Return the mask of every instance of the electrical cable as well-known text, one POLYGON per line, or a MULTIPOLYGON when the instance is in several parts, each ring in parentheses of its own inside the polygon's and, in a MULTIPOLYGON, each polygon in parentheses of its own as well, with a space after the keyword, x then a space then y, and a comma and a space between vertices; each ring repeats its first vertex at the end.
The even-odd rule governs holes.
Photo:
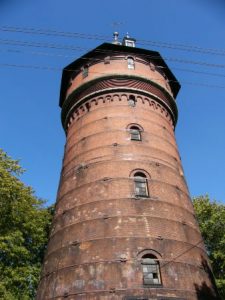
POLYGON ((216 73, 211 73, 202 71, 198 71, 189 69, 185 69, 174 67, 172 67, 173 70, 177 70, 183 72, 188 72, 193 73, 206 75, 211 76, 221 77, 225 77, 225 75, 216 73))
MULTIPOLYGON (((74 58, 74 55, 67 55, 56 53, 39 52, 33 51, 24 51, 17 49, 0 49, 0 52, 4 52, 20 54, 28 54, 40 56, 59 57, 66 58, 70 58, 68 57, 74 58)), ((211 76, 221 77, 225 77, 225 75, 216 73, 205 72, 203 71, 198 71, 189 69, 185 69, 174 67, 173 66, 173 70, 177 70, 179 71, 193 73, 206 75, 211 76)), ((93 61, 97 60, 99 59, 93 59, 93 61)), ((167 68, 165 67, 160 67, 163 68, 167 68)), ((113 62, 116 63, 116 62, 117 61, 113 62)))
POLYGON ((175 261, 175 260, 191 250, 196 247, 201 243, 205 244, 204 243, 204 240, 202 239, 200 240, 196 243, 186 250, 182 252, 178 255, 176 256, 172 259, 161 265, 160 268, 162 268, 168 264, 175 261))
POLYGON ((197 46, 181 44, 176 44, 164 42, 157 41, 159 42, 154 41, 140 40, 139 39, 141 45, 148 45, 156 47, 164 48, 168 48, 174 50, 179 50, 184 51, 201 53, 206 54, 217 55, 224 56, 225 54, 225 50, 209 48, 205 48, 197 46))
MULTIPOLYGON (((35 34, 51 36, 58 36, 63 37, 88 39, 97 40, 110 40, 112 39, 108 36, 101 35, 97 34, 89 34, 74 32, 70 32, 60 31, 49 29, 44 29, 27 27, 7 26, 1 26, 0 31, 12 32, 30 34, 35 34)), ((206 48, 198 46, 192 45, 183 44, 167 42, 155 41, 142 39, 138 39, 140 45, 149 45, 157 47, 173 49, 174 50, 188 51, 215 55, 225 55, 225 50, 221 49, 210 48, 206 48)))
POLYGON ((106 40, 110 37, 108 36, 101 35, 95 34, 87 34, 83 33, 71 32, 60 31, 49 29, 44 29, 28 27, 23 27, 5 26, 1 26, 0 29, 0 31, 14 32, 32 34, 37 34, 51 36, 57 36, 66 37, 77 38, 92 39, 97 40, 95 39, 102 40, 106 40))
POLYGON ((0 44, 6 45, 10 45, 14 46, 14 45, 18 46, 31 47, 46 48, 50 48, 66 50, 87 51, 90 51, 90 49, 86 48, 78 47, 80 46, 65 45, 49 43, 37 42, 30 42, 18 40, 0 39, 0 44))
MULTIPOLYGON (((81 47, 79 46, 66 45, 49 43, 31 42, 16 40, 8 40, 0 39, 0 44, 15 46, 32 47, 58 49, 64 50, 79 51, 85 51, 89 50, 90 52, 90 49, 81 47)), ((162 58, 166 61, 171 61, 180 63, 191 64, 199 65, 208 67, 219 68, 225 68, 225 64, 216 64, 198 61, 186 60, 178 58, 168 57, 167 57, 162 58)), ((157 56, 143 54, 139 54, 140 57, 143 57, 151 60, 158 59, 160 58, 157 56)), ((109 50, 96 49, 95 53, 101 53, 105 54, 110 53, 112 52, 109 50)), ((120 50, 117 54, 121 54, 120 50)), ((115 50, 114 53, 117 53, 115 50)))
MULTIPOLYGON (((9 67, 20 68, 35 69, 53 71, 61 72, 63 70, 59 67, 46 66, 30 65, 20 65, 14 64, 0 63, 0 67, 9 67)), ((225 89, 225 86, 216 85, 212 85, 203 83, 195 82, 182 81, 182 84, 186 84, 196 86, 206 87, 211 88, 218 88, 225 89)), ((107 74, 109 73, 99 72, 89 72, 91 75, 91 73, 100 74, 107 74)), ((168 82, 179 83, 181 83, 175 80, 168 80, 168 82)), ((69 71, 79 71, 81 70, 71 69, 66 70, 69 71)), ((154 79, 154 81, 161 81, 161 79, 154 79)))
POLYGON ((35 69, 46 70, 53 71, 57 71, 57 72, 62 70, 61 68, 57 68, 49 66, 46 66, 24 65, 11 64, 5 63, 0 63, 0 67, 9 67, 20 68, 35 69))

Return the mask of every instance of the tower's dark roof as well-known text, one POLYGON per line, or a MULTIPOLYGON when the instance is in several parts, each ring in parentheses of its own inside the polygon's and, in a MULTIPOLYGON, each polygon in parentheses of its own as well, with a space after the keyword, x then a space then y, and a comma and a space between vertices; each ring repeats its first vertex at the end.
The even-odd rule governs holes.
POLYGON ((169 80, 170 84, 174 97, 176 97, 180 89, 180 85, 176 78, 171 71, 161 56, 158 51, 153 51, 140 48, 123 46, 124 45, 117 45, 109 43, 104 43, 87 53, 70 64, 63 69, 61 85, 59 106, 61 107, 65 98, 66 93, 68 86, 70 80, 72 75, 78 73, 82 65, 88 64, 88 60, 92 60, 94 58, 99 58, 108 54, 109 56, 113 53, 117 53, 138 54, 155 62, 157 66, 162 66, 165 74, 169 80))

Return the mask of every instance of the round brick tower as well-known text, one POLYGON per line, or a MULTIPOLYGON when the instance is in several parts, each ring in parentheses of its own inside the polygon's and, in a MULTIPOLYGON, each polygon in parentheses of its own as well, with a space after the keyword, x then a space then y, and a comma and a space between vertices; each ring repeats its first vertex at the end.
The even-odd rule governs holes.
POLYGON ((180 85, 158 52, 135 48, 135 40, 127 37, 121 46, 117 40, 112 44, 104 43, 66 67, 63 72, 60 100, 62 111, 62 122, 67 138, 54 218, 37 296, 37 300, 56 299, 146 299, 175 300, 218 299, 206 253, 187 187, 174 134, 174 129, 177 119, 177 109, 175 101, 180 85))

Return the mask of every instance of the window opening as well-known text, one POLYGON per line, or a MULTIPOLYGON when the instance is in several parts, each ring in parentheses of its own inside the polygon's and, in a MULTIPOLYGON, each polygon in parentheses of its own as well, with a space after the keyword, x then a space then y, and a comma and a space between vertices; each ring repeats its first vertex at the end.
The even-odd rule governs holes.
POLYGON ((131 95, 130 94, 128 101, 128 105, 134 107, 135 107, 136 103, 136 101, 135 96, 131 95))
POLYGON ((143 284, 146 285, 157 285, 161 284, 160 270, 158 261, 156 257, 154 255, 150 254, 144 254, 146 255, 142 256, 142 264, 143 280, 143 284))
POLYGON ((150 68, 152 71, 156 71, 154 70, 156 69, 154 64, 151 62, 150 62, 149 66, 150 64, 150 68))
POLYGON ((131 126, 130 128, 130 132, 131 140, 137 141, 141 141, 141 132, 140 128, 139 128, 136 126, 131 126))
POLYGON ((135 65, 134 60, 132 57, 128 57, 127 59, 128 69, 135 69, 135 65))
POLYGON ((148 197, 148 193, 147 178, 145 174, 141 172, 136 172, 134 175, 135 192, 135 196, 142 197, 148 197))
POLYGON ((110 56, 108 56, 104 58, 104 64, 110 64, 110 56))
POLYGON ((82 77, 84 78, 88 76, 88 70, 89 72, 88 67, 89 66, 84 66, 82 69, 82 77))

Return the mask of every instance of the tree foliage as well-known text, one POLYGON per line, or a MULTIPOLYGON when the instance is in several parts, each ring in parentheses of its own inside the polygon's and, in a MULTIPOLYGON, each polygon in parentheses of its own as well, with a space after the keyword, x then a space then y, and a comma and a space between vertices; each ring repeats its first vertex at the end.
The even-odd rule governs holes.
POLYGON ((19 178, 24 171, 16 160, 11 159, 6 153, 0 150, 0 299, 9 300, 21 299, 20 300, 34 299, 35 292, 39 277, 40 269, 45 249, 47 243, 48 233, 52 217, 52 211, 44 206, 44 201, 35 197, 32 188, 24 185, 19 178))
POLYGON ((212 266, 215 278, 216 278, 217 286, 222 297, 222 299, 225 299, 225 206, 222 204, 215 201, 211 201, 207 195, 194 198, 193 203, 200 228, 212 266))

